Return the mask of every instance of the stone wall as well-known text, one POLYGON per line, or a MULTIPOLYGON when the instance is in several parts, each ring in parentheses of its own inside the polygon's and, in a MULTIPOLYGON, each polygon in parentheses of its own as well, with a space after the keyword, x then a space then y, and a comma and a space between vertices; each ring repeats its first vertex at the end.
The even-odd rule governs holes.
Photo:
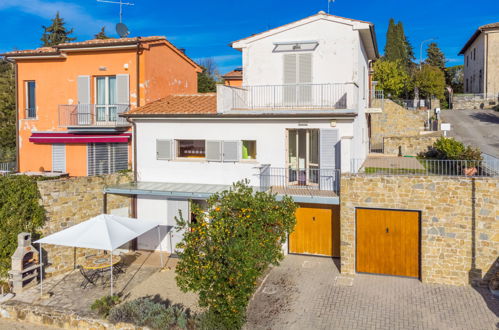
POLYGON ((486 109, 492 109, 499 104, 498 96, 491 95, 485 98, 477 96, 471 95, 454 95, 452 102, 452 108, 458 110, 486 109))
POLYGON ((422 282, 458 285, 474 284, 487 281, 494 272, 498 270, 499 232, 499 178, 476 178, 412 176, 386 176, 344 175, 341 181, 341 272, 345 274, 355 274, 355 207, 412 210, 421 211, 421 277, 422 282))
MULTIPOLYGON (((41 202, 47 213, 47 220, 41 231, 44 236, 57 232, 101 214, 103 210, 103 190, 105 186, 131 182, 132 174, 118 173, 106 176, 65 178, 56 180, 38 181, 38 187, 41 197, 41 202)), ((89 250, 78 248, 73 248, 51 245, 43 245, 44 260, 49 263, 45 268, 45 276, 51 276, 72 270, 79 264, 86 255, 95 254, 96 250, 89 250)), ((109 213, 114 209, 129 208, 130 204, 129 197, 114 195, 108 195, 108 202, 107 209, 109 213)))
POLYGON ((417 156, 420 152, 424 152, 428 150, 442 135, 441 133, 436 133, 432 134, 413 136, 398 136, 384 137, 383 141, 384 149, 384 154, 397 155, 399 154, 399 147, 401 147, 401 151, 403 156, 417 156))
MULTIPOLYGON (((427 112, 419 110, 408 110, 388 99, 385 99, 382 113, 371 113, 371 147, 374 148, 381 149, 384 137, 393 136, 414 136, 419 135, 421 131, 424 131, 424 123, 427 119, 427 112)), ((377 99, 376 102, 380 102, 377 99)))

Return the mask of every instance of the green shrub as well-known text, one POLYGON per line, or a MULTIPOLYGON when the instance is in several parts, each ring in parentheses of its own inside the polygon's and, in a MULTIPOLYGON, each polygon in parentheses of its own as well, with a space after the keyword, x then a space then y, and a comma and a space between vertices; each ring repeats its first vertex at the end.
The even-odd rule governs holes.
POLYGON ((105 296, 101 298, 96 300, 95 300, 93 304, 91 305, 91 309, 96 311, 100 316, 106 318, 109 314, 110 310, 120 302, 120 298, 117 296, 105 296))
POLYGON ((440 137, 428 151, 420 154, 422 158, 432 159, 453 160, 462 160, 481 161, 482 159, 481 152, 479 148, 474 148, 470 146, 466 146, 462 143, 452 138, 440 137))
POLYGON ((145 297, 124 303, 111 309, 109 313, 108 320, 113 323, 125 322, 134 324, 138 326, 146 326, 152 329, 162 329, 179 328, 183 329, 187 327, 189 319, 189 316, 183 308, 178 306, 171 306, 167 307, 164 305, 153 301, 149 298, 145 297))
POLYGON ((245 182, 237 182, 231 189, 212 196, 207 201, 208 211, 194 207, 192 211, 197 221, 188 222, 182 219, 182 214, 178 220, 178 230, 185 230, 183 241, 177 245, 180 260, 176 268, 177 283, 183 291, 193 291, 199 293, 199 306, 208 307, 208 313, 204 318, 210 321, 216 320, 218 329, 238 329, 244 324, 246 308, 255 289, 257 281, 269 264, 278 264, 283 257, 282 246, 295 224, 295 205, 291 198, 285 196, 282 201, 277 201, 275 195, 263 192, 256 192, 245 182))
POLYGON ((11 264, 11 257, 17 246, 17 235, 22 232, 27 232, 32 234, 35 240, 39 235, 39 230, 43 225, 45 221, 45 211, 43 207, 39 202, 40 196, 37 185, 39 178, 22 175, 9 175, 5 176, 0 176, 0 271, 0 277, 6 276, 11 264))

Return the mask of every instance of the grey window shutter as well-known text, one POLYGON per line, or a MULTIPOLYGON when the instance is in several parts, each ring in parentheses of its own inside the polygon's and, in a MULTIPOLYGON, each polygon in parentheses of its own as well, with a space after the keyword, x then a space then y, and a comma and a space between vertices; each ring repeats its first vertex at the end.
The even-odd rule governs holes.
POLYGON ((173 141, 171 140, 156 140, 156 147, 157 159, 160 160, 172 160, 173 158, 173 141))
POLYGON ((116 100, 117 104, 123 104, 128 105, 129 103, 129 75, 127 74, 120 74, 116 76, 116 100))
POLYGON ((223 161, 226 162, 236 162, 240 160, 239 152, 241 148, 240 147, 240 142, 238 141, 223 141, 223 161))
POLYGON ((207 140, 206 143, 206 148, 205 152, 206 156, 206 160, 211 161, 216 161, 218 162, 222 161, 222 145, 221 141, 207 140))
POLYGON ((65 144, 53 144, 52 147, 52 171, 55 172, 62 172, 62 173, 66 172, 66 148, 65 144))
POLYGON ((337 129, 320 129, 320 169, 326 169, 339 168, 339 163, 340 159, 339 154, 339 134, 337 129))
POLYGON ((78 87, 77 85, 78 91, 78 103, 81 104, 89 104, 91 103, 90 98, 90 76, 79 76, 77 77, 77 81, 78 87))

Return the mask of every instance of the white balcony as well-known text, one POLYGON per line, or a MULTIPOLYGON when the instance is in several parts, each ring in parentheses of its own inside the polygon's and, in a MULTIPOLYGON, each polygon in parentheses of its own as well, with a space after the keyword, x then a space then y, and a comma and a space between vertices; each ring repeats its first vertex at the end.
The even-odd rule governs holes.
POLYGON ((291 111, 310 110, 357 110, 359 87, 354 83, 333 83, 331 84, 303 84, 279 85, 243 86, 244 87, 223 86, 219 85, 217 90, 218 96, 219 112, 224 112, 232 110, 258 110, 262 111, 269 110, 287 110, 291 111))
POLYGON ((124 118, 119 116, 119 115, 128 111, 130 105, 118 104, 108 105, 86 104, 76 104, 72 105, 59 105, 59 127, 76 128, 114 128, 127 127, 131 125, 124 118))

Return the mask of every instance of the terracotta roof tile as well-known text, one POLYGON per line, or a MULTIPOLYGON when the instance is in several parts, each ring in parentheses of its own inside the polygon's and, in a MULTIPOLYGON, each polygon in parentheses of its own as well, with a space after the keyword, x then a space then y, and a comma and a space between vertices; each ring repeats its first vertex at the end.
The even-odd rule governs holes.
POLYGON ((107 46, 120 45, 133 44, 140 40, 142 42, 149 42, 163 40, 167 39, 163 36, 151 36, 147 37, 122 38, 100 39, 95 39, 78 42, 64 43, 51 47, 42 47, 30 50, 18 50, 5 53, 1 55, 7 56, 24 55, 42 55, 55 54, 59 53, 59 49, 69 48, 73 48, 88 46, 90 47, 95 46, 107 46))
POLYGON ((243 73, 242 69, 236 69, 222 76, 222 78, 227 79, 242 79, 243 77, 243 73))
POLYGON ((126 115, 154 115, 169 114, 173 115, 178 114, 217 114, 217 101, 216 93, 206 93, 204 94, 183 94, 171 95, 127 112, 126 115))

